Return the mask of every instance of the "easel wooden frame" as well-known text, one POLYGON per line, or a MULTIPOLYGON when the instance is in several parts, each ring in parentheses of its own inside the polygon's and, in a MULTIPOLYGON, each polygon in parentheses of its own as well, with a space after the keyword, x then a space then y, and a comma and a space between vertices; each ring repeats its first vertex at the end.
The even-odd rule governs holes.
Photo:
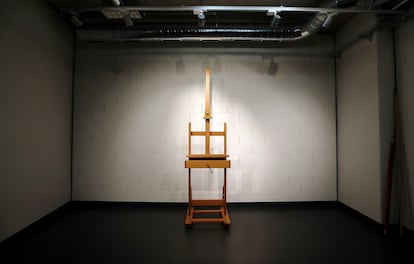
POLYGON ((227 126, 225 122, 223 131, 210 131, 211 108, 210 99, 210 70, 207 66, 206 71, 205 107, 205 131, 191 131, 191 121, 188 126, 188 153, 187 158, 185 161, 185 168, 188 168, 188 206, 186 214, 185 223, 186 226, 190 226, 194 223, 223 223, 226 227, 231 223, 227 208, 227 168, 231 168, 231 163, 228 159, 227 150, 227 126), (210 169, 215 168, 224 168, 224 178, 222 198, 220 199, 198 200, 192 198, 191 171, 194 168, 206 168, 210 169), (191 138, 194 136, 205 136, 205 154, 192 154, 191 149, 191 138), (224 136, 224 153, 218 154, 212 154, 210 151, 210 136, 224 136), (204 218, 194 217, 198 214, 219 214, 219 217, 206 217, 204 218), (214 209, 196 209, 196 207, 217 207, 214 209))

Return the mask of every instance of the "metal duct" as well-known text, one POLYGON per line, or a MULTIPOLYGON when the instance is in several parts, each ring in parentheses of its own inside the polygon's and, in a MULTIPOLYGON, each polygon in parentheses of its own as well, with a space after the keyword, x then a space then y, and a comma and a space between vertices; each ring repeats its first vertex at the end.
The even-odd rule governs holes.
MULTIPOLYGON (((317 12, 308 23, 302 27, 302 32, 301 36, 295 39, 295 40, 307 37, 312 35, 316 33, 323 28, 323 26, 326 20, 331 19, 330 15, 331 17, 337 14, 334 13, 332 14, 317 12)), ((329 0, 331 1, 327 1, 321 5, 321 7, 328 8, 347 8, 355 6, 358 2, 358 0, 329 0)))
MULTIPOLYGON (((301 36, 295 39, 295 40, 307 37, 312 35, 322 29, 324 24, 326 20, 331 19, 331 17, 336 15, 336 13, 331 13, 331 14, 319 12, 313 16, 309 23, 302 27, 302 32, 301 36)), ((321 5, 321 7, 326 8, 347 8, 354 7, 361 4, 367 1, 359 0, 330 0, 321 5)), ((376 2, 368 8, 373 8, 383 4, 391 0, 381 0, 376 2)))

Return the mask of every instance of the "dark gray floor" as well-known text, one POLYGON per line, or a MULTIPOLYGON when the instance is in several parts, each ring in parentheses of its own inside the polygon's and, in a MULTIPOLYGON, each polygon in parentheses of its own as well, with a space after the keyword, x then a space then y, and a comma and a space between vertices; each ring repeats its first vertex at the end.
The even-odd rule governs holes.
POLYGON ((291 263, 330 263, 414 263, 414 241, 409 231, 402 240, 395 231, 387 236, 383 235, 381 226, 365 218, 339 203, 291 203, 230 205, 229 212, 232 223, 228 229, 219 224, 195 224, 189 229, 184 226, 185 205, 171 204, 101 203, 72 202, 40 221, 0 244, 0 263, 210 263, 276 263, 280 264, 291 263))

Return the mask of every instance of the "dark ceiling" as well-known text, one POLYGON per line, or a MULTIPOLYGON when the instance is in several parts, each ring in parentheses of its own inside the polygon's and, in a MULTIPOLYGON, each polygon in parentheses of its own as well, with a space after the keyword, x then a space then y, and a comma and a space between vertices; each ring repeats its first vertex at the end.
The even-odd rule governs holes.
MULTIPOLYGON (((238 1, 234 0, 220 1, 213 1, 145 0, 119 0, 119 7, 114 0, 48 0, 49 4, 63 16, 66 20, 77 28, 78 39, 93 41, 125 41, 174 39, 185 40, 202 40, 209 39, 232 40, 239 39, 252 40, 256 39, 265 40, 295 40, 315 34, 333 34, 359 12, 324 12, 335 10, 366 10, 366 15, 370 12, 387 11, 393 12, 406 9, 410 1, 398 0, 344 0, 340 1, 326 0, 278 0, 238 1), (238 6, 269 7, 304 7, 302 9, 272 13, 261 10, 231 10, 238 6), (216 10, 208 7, 226 7, 226 10, 216 10), (204 18, 200 20, 199 11, 203 11, 204 18), (131 19, 129 23, 125 17, 126 12, 131 19), (315 8, 311 12, 305 8, 315 8), (329 16, 330 24, 325 23, 329 16), (184 7, 194 7, 194 9, 185 9, 184 7), (108 13, 114 15, 114 17, 108 17, 108 13), (152 11, 149 7, 155 7, 152 11)), ((395 17, 395 14, 388 13, 383 15, 395 17)))

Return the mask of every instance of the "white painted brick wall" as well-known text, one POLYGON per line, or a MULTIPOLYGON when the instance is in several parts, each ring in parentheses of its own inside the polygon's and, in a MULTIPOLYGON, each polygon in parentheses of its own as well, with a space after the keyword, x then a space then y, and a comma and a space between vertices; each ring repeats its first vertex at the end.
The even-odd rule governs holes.
MULTIPOLYGON (((204 70, 208 60, 211 67, 213 130, 223 130, 223 121, 228 123, 228 153, 232 162, 232 168, 228 169, 228 201, 233 202, 288 201, 336 200, 336 171, 334 81, 333 60, 309 58, 281 58, 276 60, 279 66, 276 74, 272 76, 267 73, 268 61, 259 56, 141 55, 96 49, 79 52, 76 67, 73 197, 77 200, 139 201, 156 202, 187 202, 187 170, 183 167, 187 149, 187 127, 190 120, 193 130, 204 130, 204 70)), ((193 169, 194 198, 217 198, 220 194, 224 170, 214 170, 213 175, 207 170, 193 169)), ((204 140, 193 138, 192 152, 203 152, 204 140)), ((222 151, 220 139, 213 140, 214 152, 222 151)))

